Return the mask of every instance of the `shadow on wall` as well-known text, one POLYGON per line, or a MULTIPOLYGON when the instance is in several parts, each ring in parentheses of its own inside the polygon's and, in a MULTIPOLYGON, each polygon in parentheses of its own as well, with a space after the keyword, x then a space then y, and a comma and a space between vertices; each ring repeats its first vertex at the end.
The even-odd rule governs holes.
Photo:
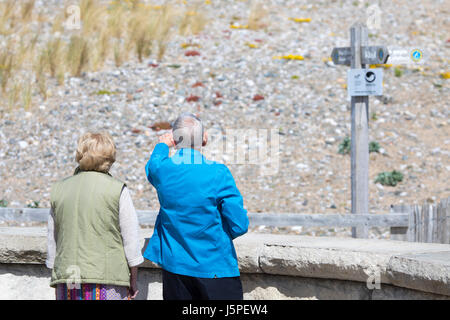
POLYGON ((242 274, 241 277, 243 285, 245 299, 260 300, 268 299, 283 300, 294 299, 317 300, 339 299, 362 300, 370 299, 370 290, 367 289, 364 284, 357 282, 310 278, 295 277, 289 276, 262 274, 242 274))
MULTIPOLYGON (((162 275, 160 269, 139 268, 138 277, 138 288, 139 292, 135 300, 162 300, 162 275)), ((145 238, 144 244, 142 248, 142 256, 147 246, 150 238, 145 238)), ((144 259, 143 265, 146 265, 150 263, 148 260, 144 259)))
POLYGON ((447 300, 449 297, 409 289, 401 288, 385 284, 381 284, 380 289, 371 290, 367 288, 366 284, 361 282, 331 279, 309 278, 277 275, 261 274, 242 274, 241 277, 243 285, 245 300, 266 300, 264 299, 283 300, 297 299, 304 300, 399 300, 416 300, 428 299, 447 300))

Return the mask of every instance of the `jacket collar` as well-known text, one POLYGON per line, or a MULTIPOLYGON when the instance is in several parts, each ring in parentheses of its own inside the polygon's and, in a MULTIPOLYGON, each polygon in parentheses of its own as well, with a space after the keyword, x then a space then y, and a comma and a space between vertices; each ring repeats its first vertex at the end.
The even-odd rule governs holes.
POLYGON ((77 167, 76 168, 73 175, 76 175, 83 172, 96 172, 105 174, 111 176, 111 175, 108 171, 108 173, 98 171, 88 170, 84 171, 86 170, 81 170, 81 169, 79 166, 77 167))

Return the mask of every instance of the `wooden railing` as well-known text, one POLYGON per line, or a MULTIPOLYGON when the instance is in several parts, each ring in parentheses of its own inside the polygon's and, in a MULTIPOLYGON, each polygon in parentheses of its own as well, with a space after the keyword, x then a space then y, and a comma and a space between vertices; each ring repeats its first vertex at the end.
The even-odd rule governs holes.
MULTIPOLYGON (((387 214, 312 214, 290 213, 248 213, 249 220, 251 226, 260 226, 283 227, 292 226, 313 227, 356 227, 360 226, 371 227, 390 227, 391 239, 415 242, 429 242, 450 244, 450 197, 434 205, 428 204, 421 206, 410 206, 406 205, 392 206, 391 212, 387 214)), ((12 208, 0 208, 0 220, 6 221, 29 222, 46 222, 49 214, 49 208, 26 208, 22 209, 12 208)), ((154 225, 158 212, 156 211, 137 210, 138 219, 141 225, 154 225)))

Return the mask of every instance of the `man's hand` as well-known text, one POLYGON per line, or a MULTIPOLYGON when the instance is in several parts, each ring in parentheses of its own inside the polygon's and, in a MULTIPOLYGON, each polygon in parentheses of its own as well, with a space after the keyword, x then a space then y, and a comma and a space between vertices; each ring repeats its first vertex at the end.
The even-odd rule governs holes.
POLYGON ((164 143, 170 148, 175 146, 175 142, 174 141, 172 132, 168 132, 170 133, 166 133, 160 136, 159 137, 159 141, 160 143, 164 143))

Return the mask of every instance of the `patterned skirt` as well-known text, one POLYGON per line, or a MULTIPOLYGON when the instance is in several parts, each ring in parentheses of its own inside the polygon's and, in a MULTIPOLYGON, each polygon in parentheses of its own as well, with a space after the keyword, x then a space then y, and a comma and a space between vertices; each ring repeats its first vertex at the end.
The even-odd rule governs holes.
POLYGON ((128 287, 122 286, 113 285, 95 284, 91 284, 87 283, 79 285, 79 289, 76 288, 72 289, 68 288, 66 283, 56 284, 56 300, 131 300, 128 296, 128 287))

